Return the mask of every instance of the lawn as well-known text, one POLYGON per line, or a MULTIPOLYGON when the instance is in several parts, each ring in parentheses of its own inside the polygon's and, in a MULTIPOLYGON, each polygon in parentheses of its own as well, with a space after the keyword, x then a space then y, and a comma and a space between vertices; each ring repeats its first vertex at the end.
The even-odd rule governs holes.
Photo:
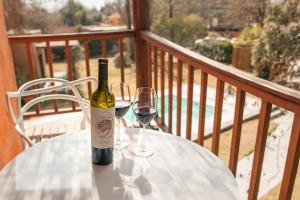
MULTIPOLYGON (((136 76, 135 63, 129 68, 125 68, 124 73, 125 71, 125 82, 129 85, 131 90, 131 94, 134 94, 136 85, 136 76)), ((120 82, 121 78, 121 72, 120 68, 116 68, 114 65, 113 58, 109 56, 109 67, 108 65, 109 71, 109 84, 114 83, 120 82)), ((81 60, 76 63, 76 69, 78 73, 79 77, 78 78, 84 77, 87 75, 86 70, 85 60, 81 60)), ((98 69, 97 58, 90 58, 90 66, 91 76, 96 77, 98 73, 98 69)), ((67 72, 67 66, 66 62, 56 62, 53 64, 54 68, 54 72, 67 72)), ((187 64, 184 64, 182 72, 183 76, 182 77, 182 85, 187 84, 187 77, 188 70, 187 64)), ((177 64, 178 63, 174 62, 173 71, 173 87, 177 87, 177 64)), ((194 84, 200 84, 201 78, 201 70, 195 70, 194 77, 194 84)), ((208 87, 216 87, 216 78, 212 77, 213 76, 208 76, 208 87)), ((168 62, 165 62, 165 88, 168 89, 168 62)), ((158 67, 158 88, 161 88, 160 76, 161 72, 160 67, 158 67)), ((48 77, 49 75, 48 65, 45 65, 45 72, 48 77)), ((87 87, 83 86, 82 89, 86 95, 87 87)), ((152 73, 152 81, 154 78, 154 73, 152 73)), ((95 86, 92 88, 95 89, 95 86)))
MULTIPOLYGON (((293 192, 291 200, 299 200, 300 198, 300 189, 299 191, 300 185, 300 166, 299 164, 298 168, 293 192)), ((281 184, 278 184, 276 187, 269 191, 266 195, 261 198, 261 200, 271 200, 278 199, 279 194, 280 192, 280 188, 281 184)))
MULTIPOLYGON (((256 139, 256 132, 258 125, 258 119, 256 119, 243 123, 242 130, 240 145, 239 157, 238 158, 239 160, 247 155, 251 154, 253 152, 256 139)), ((219 157, 228 165, 229 162, 232 133, 232 129, 231 129, 222 133, 220 137, 220 142, 219 157)), ((275 130, 278 125, 275 123, 271 121, 270 124, 268 132, 270 134, 275 130)), ((205 140, 204 145, 207 149, 211 149, 212 142, 212 138, 209 138, 205 140)))

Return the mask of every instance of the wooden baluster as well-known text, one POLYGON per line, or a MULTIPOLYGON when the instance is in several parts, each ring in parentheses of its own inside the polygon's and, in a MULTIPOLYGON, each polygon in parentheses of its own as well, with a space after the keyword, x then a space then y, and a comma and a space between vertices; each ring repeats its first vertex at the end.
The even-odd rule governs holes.
MULTIPOLYGON (((27 60, 28 60, 30 76, 31 80, 33 80, 37 78, 36 73, 36 71, 33 60, 33 54, 32 50, 33 46, 32 43, 26 43, 27 60)), ((38 103, 35 107, 36 113, 39 114, 40 112, 40 106, 38 103)), ((35 95, 34 97, 36 97, 35 95)))
POLYGON ((149 82, 148 85, 150 87, 152 87, 152 74, 151 63, 152 65, 151 60, 151 44, 149 43, 147 43, 147 66, 148 64, 147 69, 147 74, 148 78, 147 76, 149 82))
MULTIPOLYGON (((47 60, 49 68, 49 74, 52 79, 54 77, 53 62, 52 56, 52 52, 50 44, 49 40, 48 42, 47 40, 46 44, 47 60)), ((54 111, 57 113, 58 111, 58 102, 59 101, 55 100, 53 102, 54 111)), ((52 85, 54 85, 53 82, 52 85)), ((53 93, 55 93, 54 91, 53 93)))
POLYGON ((107 56, 107 44, 106 40, 101 40, 101 49, 102 47, 101 54, 102 58, 106 58, 107 56))
POLYGON ((256 141, 255 145, 253 162, 250 182, 250 186, 248 192, 248 199, 251 200, 257 199, 261 174, 262 167, 264 155, 266 144, 266 139, 267 139, 270 116, 272 105, 269 103, 263 100, 262 103, 260 112, 259 121, 257 132, 256 141))
POLYGON ((245 91, 242 91, 239 87, 237 90, 236 96, 235 111, 234 116, 233 129, 231 142, 230 159, 229 163, 229 167, 234 175, 236 175, 237 164, 238 160, 239 151, 241 134, 243 119, 243 114, 245 102, 245 91))
POLYGON ((280 192, 279 199, 282 200, 287 200, 291 199, 293 191, 295 181, 297 173, 298 163, 299 165, 300 151, 300 113, 296 113, 294 117, 293 123, 288 150, 283 177, 280 192))
MULTIPOLYGON (((87 76, 91 76, 90 71, 89 55, 88 41, 86 40, 83 41, 84 51, 85 58, 86 72, 87 76)), ((90 99, 92 91, 91 88, 91 82, 88 82, 88 96, 90 99)))
MULTIPOLYGON (((66 39, 65 44, 66 55, 68 70, 68 80, 71 81, 72 81, 73 77, 72 79, 72 63, 71 58, 72 60, 71 55, 71 50, 69 45, 69 41, 67 40, 66 39)), ((72 109, 75 110, 75 102, 72 102, 72 109)))
POLYGON ((187 101, 187 113, 186 130, 186 139, 191 140, 191 136, 192 120, 192 115, 193 97, 193 92, 194 74, 194 70, 193 66, 189 65, 188 66, 188 84, 187 101))
POLYGON ((177 62, 177 108, 176 125, 176 132, 177 136, 181 136, 181 110, 182 92, 182 61, 178 59, 177 62))
POLYGON ((164 119, 164 111, 165 113, 164 104, 164 86, 165 88, 164 79, 165 79, 164 76, 165 66, 164 68, 165 62, 165 52, 162 50, 161 49, 160 56, 160 60, 161 76, 161 124, 163 125, 165 124, 164 119))
POLYGON ((154 88, 157 92, 158 88, 158 79, 157 81, 158 77, 158 62, 157 51, 157 47, 154 47, 154 88))
POLYGON ((205 127, 205 122, 206 104, 207 86, 207 82, 208 76, 206 72, 201 71, 201 78, 200 95, 200 99, 199 114, 198 131, 198 138, 197 142, 198 144, 203 146, 204 141, 205 127))
POLYGON ((212 152, 217 155, 218 155, 219 148, 220 132, 221 125, 222 109, 223 104, 224 88, 224 83, 222 80, 218 79, 217 81, 216 96, 215 104, 214 119, 213 131, 212 138, 212 152))
POLYGON ((168 92, 168 132, 171 133, 172 133, 172 111, 173 106, 172 102, 173 96, 173 57, 169 52, 168 63, 168 87, 169 85, 168 92))
POLYGON ((36 79, 36 71, 34 65, 32 56, 33 56, 32 50, 33 46, 32 48, 32 43, 26 43, 27 58, 29 66, 30 77, 32 81, 33 80, 36 79))
POLYGON ((123 40, 121 37, 119 40, 119 44, 120 58, 120 62, 121 78, 121 82, 125 82, 124 67, 124 51, 123 44, 123 40))

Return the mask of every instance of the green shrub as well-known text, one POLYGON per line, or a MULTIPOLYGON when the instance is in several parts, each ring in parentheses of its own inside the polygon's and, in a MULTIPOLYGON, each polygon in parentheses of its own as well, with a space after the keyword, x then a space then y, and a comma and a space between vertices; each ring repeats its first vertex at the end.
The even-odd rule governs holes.
POLYGON ((65 48, 63 47, 53 47, 52 50, 53 56, 53 60, 56 61, 61 61, 65 60, 66 56, 65 55, 65 48))
POLYGON ((258 38, 259 38, 262 31, 262 28, 260 24, 255 24, 251 26, 249 26, 244 28, 239 36, 238 40, 233 44, 235 45, 253 45, 258 38))
POLYGON ((204 21, 199 15, 195 14, 193 14, 186 16, 182 17, 180 16, 176 16, 171 18, 166 15, 161 15, 157 17, 154 21, 151 26, 151 31, 178 44, 186 47, 189 46, 189 47, 193 46, 194 42, 196 39, 201 37, 205 34, 206 28, 204 21))
MULTIPOLYGON (((92 40, 88 42, 89 53, 90 57, 101 57, 102 51, 102 46, 100 45, 102 45, 101 41, 97 40, 92 40)), ((115 40, 108 39, 110 40, 106 40, 106 47, 108 55, 113 49, 113 47, 117 45, 117 41, 115 40)))
POLYGON ((287 0, 281 5, 270 6, 267 11, 262 32, 253 49, 253 62, 258 76, 283 85, 289 85, 288 81, 292 80, 292 76, 296 76, 294 72, 294 67, 300 57, 300 12, 300 6, 299 1, 287 0))
POLYGON ((233 48, 233 46, 230 41, 225 39, 211 38, 204 38, 206 39, 198 40, 195 46, 195 50, 199 53, 205 56, 222 63, 230 64, 231 63, 233 48))

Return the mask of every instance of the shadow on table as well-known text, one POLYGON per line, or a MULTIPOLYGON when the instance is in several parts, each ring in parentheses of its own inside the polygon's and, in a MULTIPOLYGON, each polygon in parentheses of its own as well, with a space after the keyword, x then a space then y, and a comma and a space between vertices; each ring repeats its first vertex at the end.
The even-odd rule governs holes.
POLYGON ((121 159, 116 158, 112 164, 104 166, 97 165, 93 165, 93 171, 95 179, 96 186, 98 191, 99 198, 107 200, 130 200, 135 199, 138 197, 142 198, 144 196, 151 194, 152 190, 151 184, 146 177, 142 173, 137 176, 132 172, 137 165, 137 163, 133 160, 129 159, 122 156, 121 159))

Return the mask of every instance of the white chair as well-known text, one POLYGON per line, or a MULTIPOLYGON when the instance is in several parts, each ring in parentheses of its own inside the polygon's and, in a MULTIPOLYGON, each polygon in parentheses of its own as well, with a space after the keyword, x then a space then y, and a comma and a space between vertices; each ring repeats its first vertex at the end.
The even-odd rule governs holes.
POLYGON ((71 101, 78 103, 82 111, 83 115, 81 122, 81 129, 85 128, 86 123, 90 124, 89 107, 89 101, 81 96, 76 86, 88 82, 93 82, 97 84, 97 80, 92 77, 87 77, 73 81, 68 81, 63 79, 53 78, 44 78, 31 81, 24 84, 15 92, 7 92, 7 99, 9 110, 16 128, 21 136, 30 147, 34 144, 26 134, 24 123, 24 114, 33 106, 41 102, 52 100, 59 100, 59 99, 71 101), (39 95, 43 93, 43 96, 36 97, 28 102, 22 106, 21 102, 21 98, 25 96, 39 95), (53 94, 53 91, 60 91, 63 90, 71 90, 74 95, 68 94, 53 94), (12 104, 12 98, 17 98, 17 114, 14 112, 12 104), (37 87, 43 83, 43 87, 37 87), (33 87, 35 89, 29 89, 33 87))

